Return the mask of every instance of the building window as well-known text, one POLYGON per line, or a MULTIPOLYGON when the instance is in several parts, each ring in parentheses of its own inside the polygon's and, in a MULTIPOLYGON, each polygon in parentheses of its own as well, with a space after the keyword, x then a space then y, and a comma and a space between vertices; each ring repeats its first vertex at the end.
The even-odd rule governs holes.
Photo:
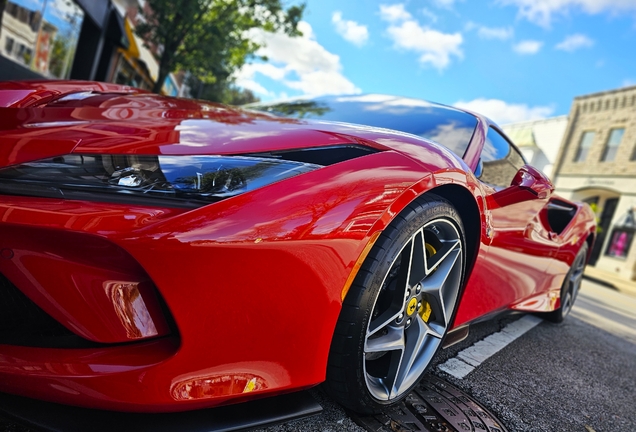
POLYGON ((611 237, 604 255, 620 258, 627 258, 636 230, 636 223, 633 209, 629 209, 626 214, 619 220, 613 229, 611 237))
POLYGON ((585 131, 582 136, 578 147, 575 155, 574 162, 583 162, 586 158, 590 148, 594 140, 595 132, 591 131, 585 131))
POLYGON ((606 255, 619 258, 626 258, 632 242, 634 235, 634 228, 629 228, 618 227, 613 229, 611 238, 606 251, 606 255))
POLYGON ((4 46, 7 57, 20 64, 49 78, 68 78, 76 50, 84 16, 83 10, 74 2, 70 0, 57 1, 45 0, 8 0, 5 6, 0 33, 12 33, 11 41, 8 37, 4 46))
POLYGON ((6 37, 5 46, 5 51, 7 55, 11 55, 13 50, 14 43, 14 39, 10 37, 6 37))
POLYGON ((616 154, 624 133, 624 128, 617 128, 611 130, 610 135, 602 156, 601 161, 608 162, 614 161, 616 154))

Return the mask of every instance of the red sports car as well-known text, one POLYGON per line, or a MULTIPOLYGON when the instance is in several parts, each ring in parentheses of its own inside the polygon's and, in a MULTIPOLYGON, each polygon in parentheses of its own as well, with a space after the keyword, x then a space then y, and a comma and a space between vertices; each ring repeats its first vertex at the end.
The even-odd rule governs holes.
POLYGON ((335 97, 258 107, 287 117, 188 100, 168 98, 109 83, 57 82, 0 83, 0 392, 84 407, 137 412, 183 411, 226 404, 308 388, 321 383, 339 403, 364 414, 400 400, 413 388, 438 350, 467 336, 469 323, 506 310, 542 312, 555 321, 563 320, 574 302, 595 233, 594 215, 588 206, 554 196, 551 181, 531 166, 495 124, 480 115, 420 100, 375 95, 335 97))

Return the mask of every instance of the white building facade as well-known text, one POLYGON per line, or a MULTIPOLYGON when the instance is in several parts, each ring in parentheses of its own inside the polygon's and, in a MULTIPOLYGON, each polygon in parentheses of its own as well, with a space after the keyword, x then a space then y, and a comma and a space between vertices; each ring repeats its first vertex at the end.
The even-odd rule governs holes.
POLYGON ((559 116, 546 119, 514 123, 501 126, 502 129, 518 148, 522 153, 524 157, 531 165, 545 173, 548 177, 553 178, 553 167, 557 157, 568 123, 568 116, 559 116))
POLYGON ((564 197, 588 202, 596 212, 598 219, 597 241, 593 249, 590 264, 601 270, 627 281, 636 281, 636 244, 634 240, 636 225, 634 214, 636 210, 636 86, 576 97, 570 111, 570 120, 555 167, 555 182, 557 193, 564 197))

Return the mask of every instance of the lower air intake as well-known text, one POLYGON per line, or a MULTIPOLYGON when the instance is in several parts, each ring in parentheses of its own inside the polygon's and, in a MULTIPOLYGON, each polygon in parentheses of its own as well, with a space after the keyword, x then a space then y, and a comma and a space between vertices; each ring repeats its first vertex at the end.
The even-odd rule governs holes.
POLYGON ((0 274, 0 344, 6 344, 26 346, 55 347, 67 347, 81 346, 88 342, 73 333, 50 316, 40 308, 7 279, 4 275, 0 274))

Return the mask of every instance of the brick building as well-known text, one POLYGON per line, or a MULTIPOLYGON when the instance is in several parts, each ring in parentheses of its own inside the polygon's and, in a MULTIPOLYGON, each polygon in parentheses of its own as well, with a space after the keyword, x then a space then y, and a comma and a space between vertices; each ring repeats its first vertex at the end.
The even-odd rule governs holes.
POLYGON ((565 197, 587 202, 593 206, 599 219, 599 230, 596 244, 592 252, 591 262, 597 269, 609 272, 626 280, 636 280, 636 243, 633 239, 636 231, 635 213, 636 209, 636 86, 581 96, 574 99, 569 116, 570 120, 555 165, 554 174, 557 193, 565 197))

